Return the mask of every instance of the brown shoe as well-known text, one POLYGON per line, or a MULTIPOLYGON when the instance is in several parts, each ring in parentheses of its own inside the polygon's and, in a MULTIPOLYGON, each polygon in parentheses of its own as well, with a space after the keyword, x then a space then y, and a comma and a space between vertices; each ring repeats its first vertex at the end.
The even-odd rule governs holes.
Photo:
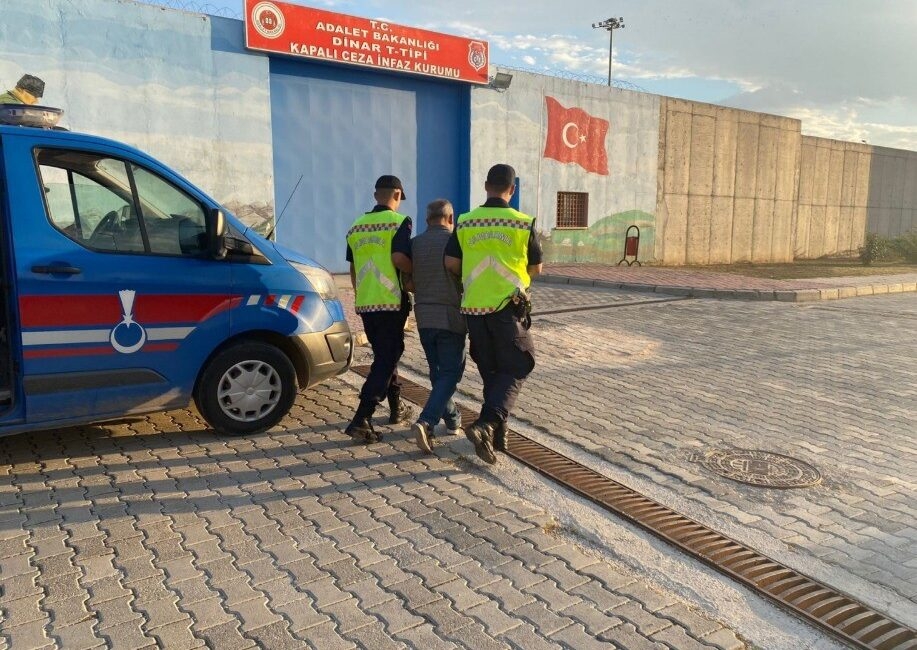
POLYGON ((432 427, 422 421, 417 421, 412 427, 412 431, 415 435, 415 439, 419 448, 426 454, 432 454, 435 438, 432 432, 432 427))

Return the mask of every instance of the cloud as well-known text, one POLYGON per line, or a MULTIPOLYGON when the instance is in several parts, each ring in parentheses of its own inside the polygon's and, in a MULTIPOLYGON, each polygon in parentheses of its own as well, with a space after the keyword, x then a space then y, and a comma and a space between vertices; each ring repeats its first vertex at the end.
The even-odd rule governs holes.
MULTIPOLYGON (((770 0, 761 3, 748 0, 618 0, 613 6, 615 16, 624 16, 626 28, 614 31, 614 77, 639 83, 641 79, 676 80, 680 96, 691 97, 686 84, 695 78, 701 88, 705 80, 725 81, 739 88, 739 94, 712 99, 721 103, 812 120, 811 129, 839 138, 866 133, 866 139, 890 146, 915 145, 910 132, 917 114, 917 29, 917 2, 897 0, 770 0)), ((323 0, 337 12, 388 19, 396 23, 489 40, 493 62, 542 70, 605 77, 608 64, 608 32, 590 26, 611 16, 609 4, 595 0, 530 0, 504 3, 496 12, 492 0, 464 0, 460 5, 448 0, 323 0)), ((655 82, 654 89, 664 93, 666 87, 655 82)))

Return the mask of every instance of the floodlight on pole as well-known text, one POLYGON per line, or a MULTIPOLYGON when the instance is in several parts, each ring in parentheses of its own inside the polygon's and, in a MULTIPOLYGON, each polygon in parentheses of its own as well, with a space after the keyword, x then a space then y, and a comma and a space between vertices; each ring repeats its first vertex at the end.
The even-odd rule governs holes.
POLYGON ((597 23, 593 23, 591 27, 598 29, 606 29, 609 33, 609 52, 608 75, 608 85, 611 86, 612 74, 612 63, 613 57, 612 53, 613 37, 614 30, 618 29, 622 29, 625 27, 623 17, 615 18, 613 17, 597 23))

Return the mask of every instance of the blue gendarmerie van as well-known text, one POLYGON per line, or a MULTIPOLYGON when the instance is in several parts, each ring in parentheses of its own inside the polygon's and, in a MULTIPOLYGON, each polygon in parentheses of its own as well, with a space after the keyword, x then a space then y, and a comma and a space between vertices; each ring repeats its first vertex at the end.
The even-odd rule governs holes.
POLYGON ((55 128, 58 108, 0 104, 0 263, 3 299, 0 314, 0 435, 41 430, 187 406, 192 399, 209 425, 218 432, 234 435, 260 432, 277 424, 289 411, 299 391, 347 370, 352 357, 352 337, 331 275, 315 262, 270 242, 223 211, 213 199, 161 163, 126 144, 55 128))

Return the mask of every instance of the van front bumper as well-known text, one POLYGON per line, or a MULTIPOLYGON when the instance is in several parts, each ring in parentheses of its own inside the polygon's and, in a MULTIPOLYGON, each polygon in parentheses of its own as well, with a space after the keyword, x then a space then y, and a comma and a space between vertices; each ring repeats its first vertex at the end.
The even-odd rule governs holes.
POLYGON ((353 338, 348 324, 341 320, 324 331, 297 335, 293 339, 302 356, 306 363, 305 373, 299 372, 301 388, 307 388, 334 376, 344 373, 349 369, 353 356, 353 338))

